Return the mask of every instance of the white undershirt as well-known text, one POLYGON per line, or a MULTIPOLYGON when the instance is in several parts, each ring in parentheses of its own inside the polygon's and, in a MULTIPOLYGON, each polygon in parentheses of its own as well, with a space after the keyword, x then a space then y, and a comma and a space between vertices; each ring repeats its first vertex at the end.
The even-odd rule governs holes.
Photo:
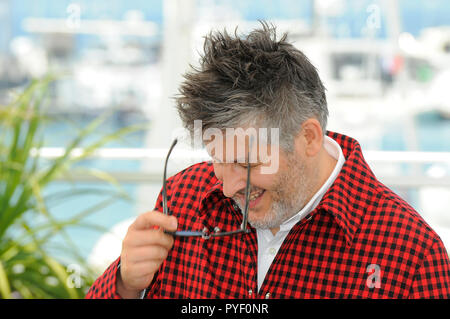
POLYGON ((284 240, 294 225, 316 208, 325 194, 333 183, 338 175, 345 161, 340 145, 330 137, 325 136, 324 142, 324 146, 329 155, 337 160, 337 164, 327 180, 318 191, 304 207, 301 211, 284 222, 280 225, 280 229, 274 237, 270 229, 257 229, 258 251, 258 270, 257 274, 258 278, 258 290, 260 289, 268 270, 284 240))

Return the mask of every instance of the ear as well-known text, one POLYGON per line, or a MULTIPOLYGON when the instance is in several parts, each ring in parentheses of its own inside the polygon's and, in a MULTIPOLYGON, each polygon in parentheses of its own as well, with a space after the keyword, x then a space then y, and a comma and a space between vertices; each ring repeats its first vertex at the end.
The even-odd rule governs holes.
POLYGON ((295 139, 295 148, 304 154, 308 157, 313 157, 317 155, 322 147, 324 138, 322 129, 320 124, 318 120, 314 118, 310 118, 303 123, 300 131, 295 139))

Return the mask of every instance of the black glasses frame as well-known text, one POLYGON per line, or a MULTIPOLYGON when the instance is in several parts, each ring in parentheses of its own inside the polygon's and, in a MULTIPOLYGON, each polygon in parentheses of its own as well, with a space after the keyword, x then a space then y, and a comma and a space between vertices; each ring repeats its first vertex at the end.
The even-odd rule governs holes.
MULTIPOLYGON (((173 232, 165 231, 165 233, 175 236, 182 237, 201 237, 206 240, 216 237, 221 237, 244 233, 248 233, 251 231, 248 227, 248 211, 249 207, 250 187, 250 163, 249 165, 250 147, 249 149, 246 160, 247 168, 247 179, 245 193, 245 198, 246 200, 244 209, 243 218, 240 229, 232 231, 225 232, 221 232, 218 227, 215 228, 213 233, 209 233, 206 228, 201 231, 196 231, 182 230, 173 232)), ((177 138, 172 143, 165 160, 164 170, 163 177, 163 212, 165 215, 169 215, 167 203, 167 177, 167 168, 168 160, 173 149, 177 143, 177 138)))

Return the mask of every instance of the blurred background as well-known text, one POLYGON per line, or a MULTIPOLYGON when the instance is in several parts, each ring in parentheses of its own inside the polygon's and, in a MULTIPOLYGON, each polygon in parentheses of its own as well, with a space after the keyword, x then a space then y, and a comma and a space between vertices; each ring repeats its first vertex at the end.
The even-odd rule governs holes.
MULTIPOLYGON (((196 65, 203 46, 203 36, 213 29, 244 33, 258 26, 258 19, 264 19, 276 25, 280 35, 289 31, 289 40, 307 55, 318 70, 326 87, 330 114, 328 130, 352 136, 360 142, 366 159, 379 179, 408 201, 439 234, 450 252, 450 102, 450 5, 448 0, 284 0, 277 1, 257 0, 80 0, 76 1, 64 0, 0 0, 0 104, 8 104, 16 92, 23 90, 33 78, 39 78, 50 72, 61 76, 50 85, 45 111, 55 120, 45 124, 41 157, 49 160, 57 158, 77 131, 108 110, 116 110, 100 127, 103 133, 142 123, 146 128, 118 141, 112 141, 48 186, 44 192, 50 195, 61 190, 96 189, 112 187, 97 175, 86 173, 86 169, 107 173, 130 197, 99 206, 96 192, 85 192, 82 197, 61 201, 50 209, 55 218, 66 218, 84 209, 91 211, 84 220, 110 231, 101 231, 71 226, 66 233, 87 263, 100 273, 120 254, 121 240, 129 224, 138 214, 152 209, 162 184, 162 163, 171 140, 183 133, 172 99, 185 72, 189 70, 189 64, 196 65)), ((177 147, 169 164, 171 173, 207 158, 204 152, 190 150, 186 143, 177 147)), ((54 256, 69 263, 71 257, 59 249, 54 256)), ((57 233, 52 240, 57 243, 61 238, 57 233)))

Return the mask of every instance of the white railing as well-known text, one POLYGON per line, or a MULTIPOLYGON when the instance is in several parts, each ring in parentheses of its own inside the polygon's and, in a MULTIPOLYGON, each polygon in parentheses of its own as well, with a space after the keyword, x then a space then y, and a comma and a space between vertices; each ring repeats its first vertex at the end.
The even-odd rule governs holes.
MULTIPOLYGON (((387 162, 422 163, 443 163, 450 164, 450 152, 428 152, 406 151, 365 151, 364 156, 368 161, 387 162)), ((88 158, 101 159, 128 160, 163 159, 167 156, 168 149, 154 148, 104 148, 94 151, 88 158)), ((182 158, 189 157, 195 159, 201 160, 209 157, 205 150, 197 150, 175 149, 172 154, 171 158, 177 157, 182 158)), ((32 149, 32 155, 38 155, 44 158, 56 158, 61 156, 65 153, 65 149, 60 147, 42 147, 41 149, 32 149)), ((81 156, 84 151, 82 148, 76 148, 72 151, 71 156, 81 156)))
MULTIPOLYGON (((384 170, 374 170, 378 178, 388 185, 395 187, 418 187, 427 186, 450 187, 450 177, 448 174, 448 168, 450 168, 450 152, 422 152, 400 151, 365 151, 364 156, 368 163, 373 167, 388 164, 412 164, 416 165, 425 164, 430 164, 442 167, 440 173, 426 175, 417 170, 417 173, 405 175, 395 174, 388 174, 381 172, 384 170)), ((107 173, 118 181, 126 183, 148 183, 161 182, 162 174, 162 166, 168 150, 164 149, 130 148, 104 148, 97 150, 88 156, 89 159, 120 160, 136 160, 151 161, 158 164, 153 165, 149 165, 142 171, 108 171, 107 173)), ((209 156, 205 150, 199 150, 175 149, 171 156, 171 162, 178 162, 179 165, 171 165, 172 170, 182 164, 187 165, 201 161, 208 160, 209 156)), ((100 178, 82 170, 73 170, 67 175, 59 177, 59 180, 65 180, 85 182, 98 182, 100 178)), ((38 149, 34 149, 31 155, 38 155, 43 158, 49 159, 53 159, 63 155, 65 151, 65 148, 51 147, 45 147, 38 149)), ((77 157, 83 155, 83 149, 78 148, 73 150, 70 156, 77 157)))

